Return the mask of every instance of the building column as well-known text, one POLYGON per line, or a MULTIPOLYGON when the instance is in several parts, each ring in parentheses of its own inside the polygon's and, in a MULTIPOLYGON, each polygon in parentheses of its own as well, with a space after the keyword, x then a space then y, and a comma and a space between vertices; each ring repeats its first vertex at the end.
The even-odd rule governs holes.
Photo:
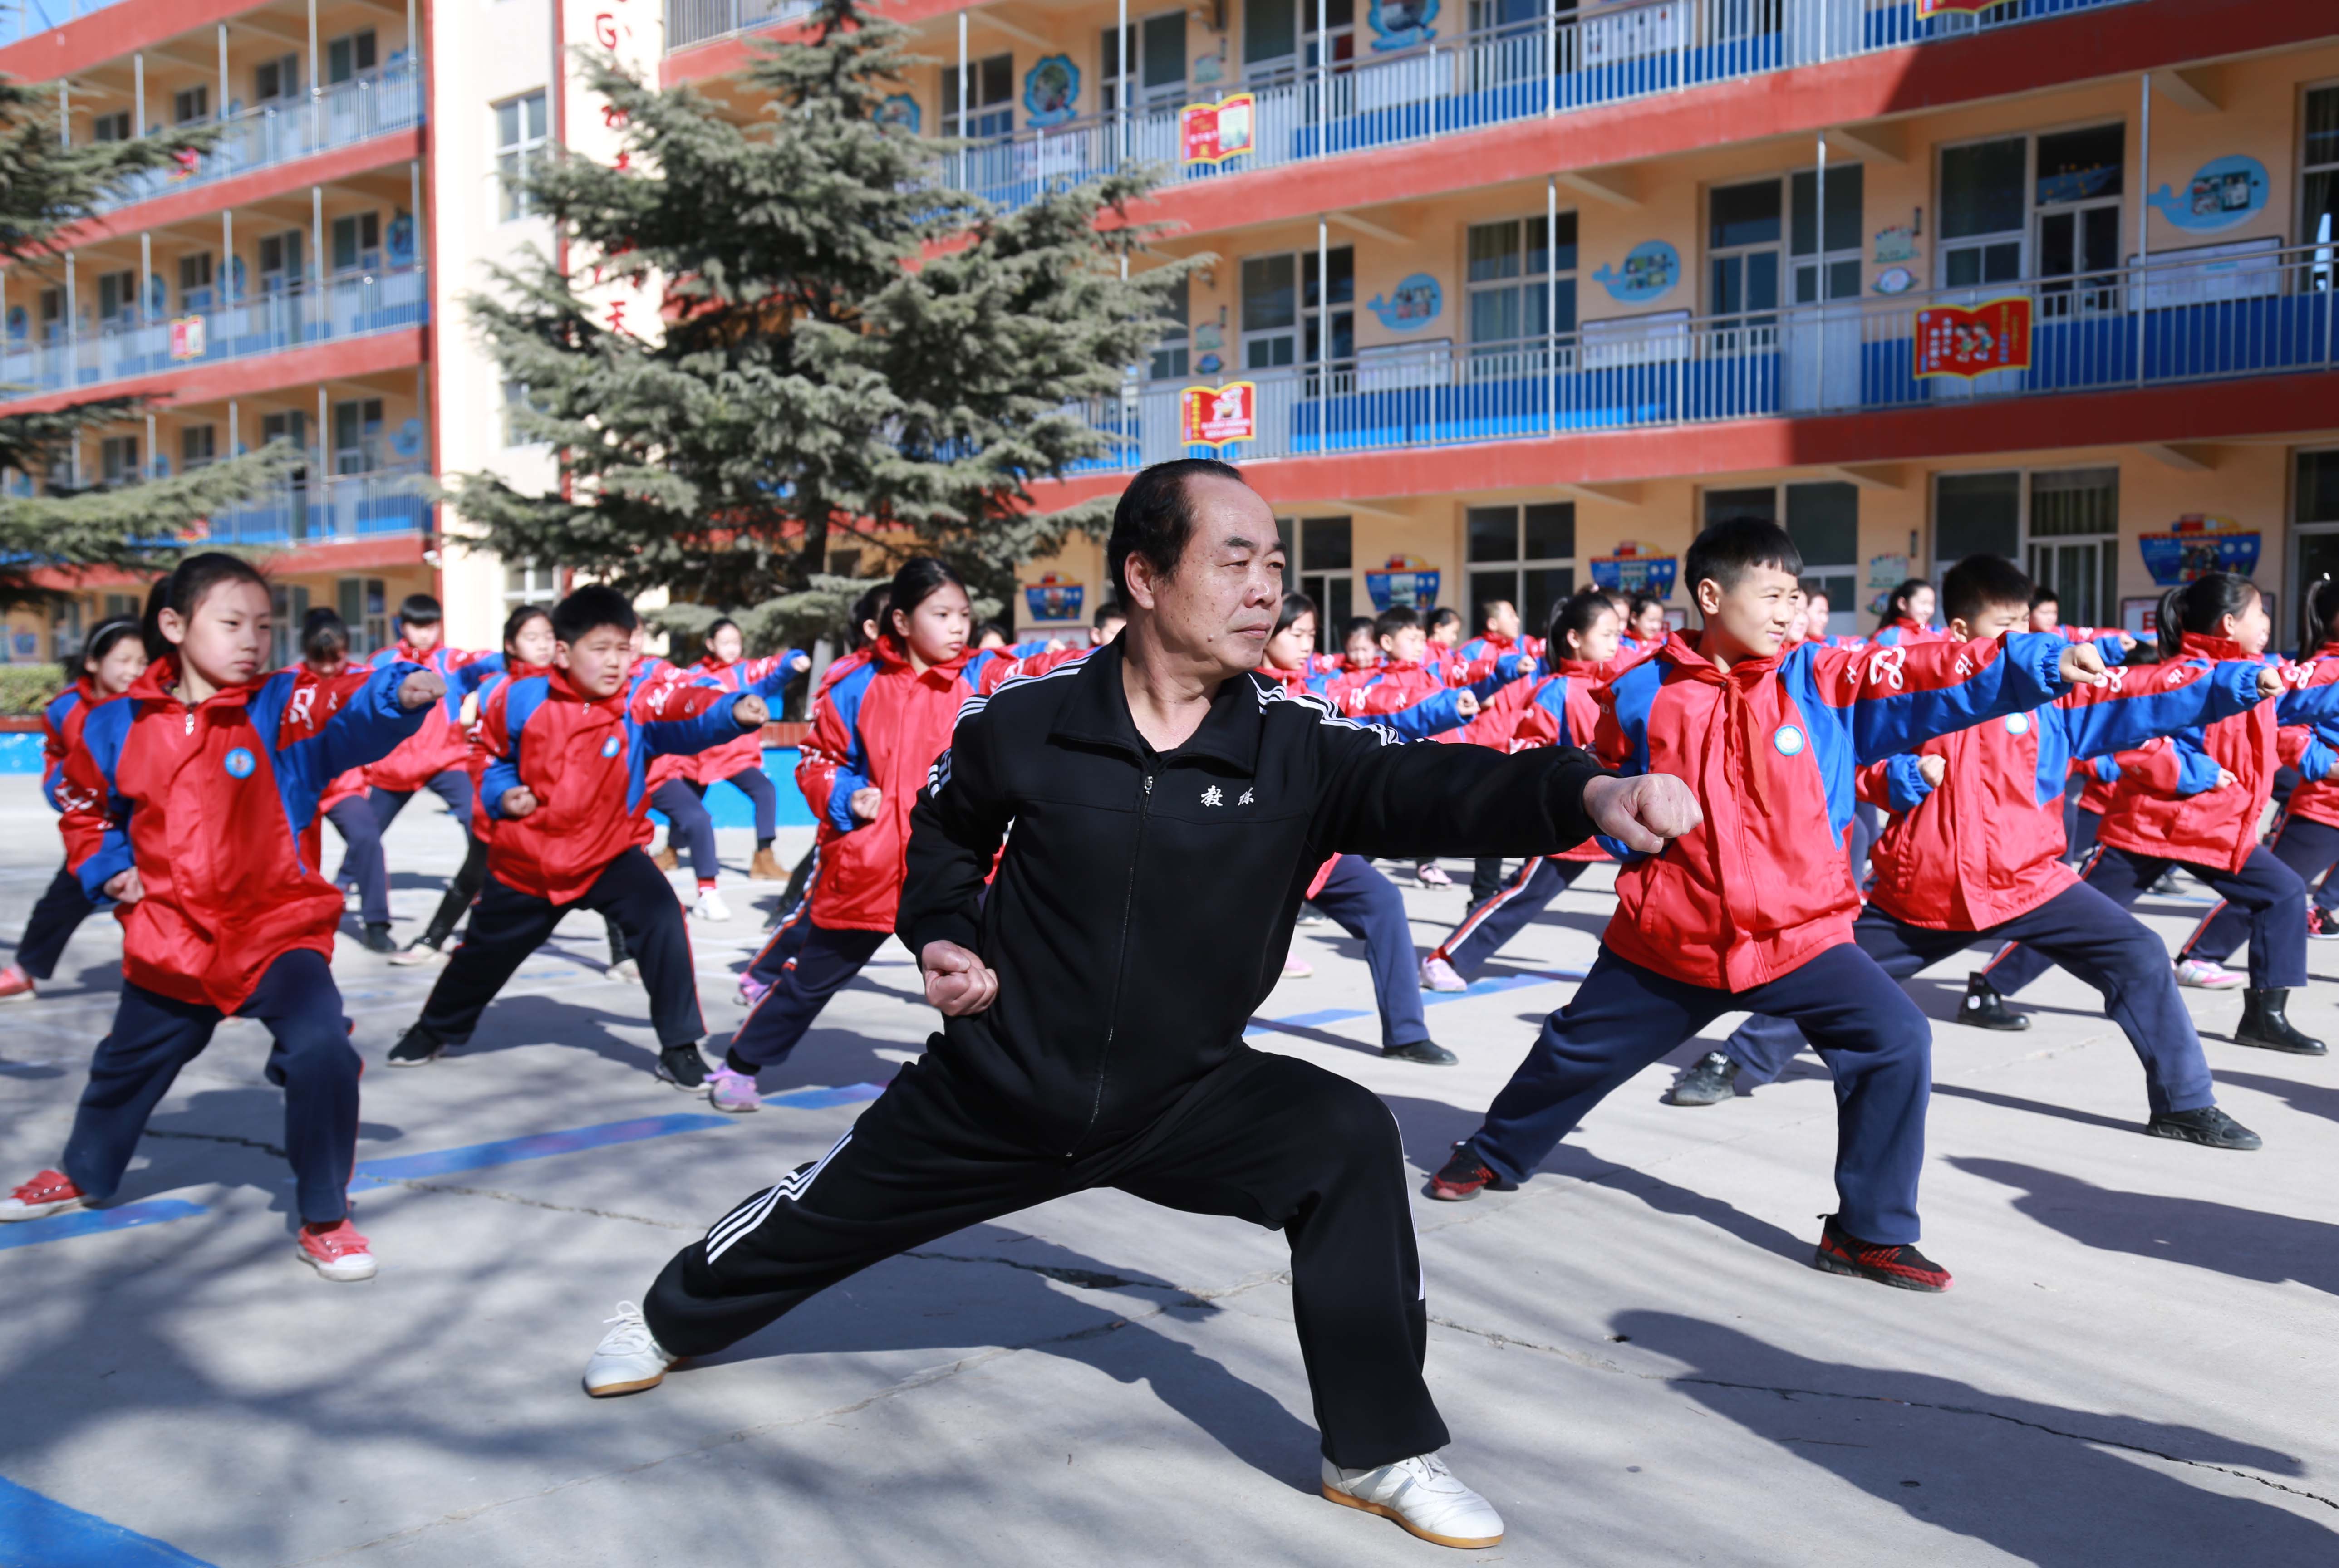
POLYGON ((216 36, 217 44, 218 97, 213 108, 212 119, 216 122, 223 121, 228 113, 230 83, 228 29, 225 21, 217 25, 216 36))
POLYGON ((321 91, 318 36, 317 0, 307 0, 307 30, 311 145, 312 151, 322 145, 321 110, 321 91))
POLYGON ((146 131, 145 104, 145 81, 143 53, 135 53, 133 57, 133 135, 143 140, 146 131))

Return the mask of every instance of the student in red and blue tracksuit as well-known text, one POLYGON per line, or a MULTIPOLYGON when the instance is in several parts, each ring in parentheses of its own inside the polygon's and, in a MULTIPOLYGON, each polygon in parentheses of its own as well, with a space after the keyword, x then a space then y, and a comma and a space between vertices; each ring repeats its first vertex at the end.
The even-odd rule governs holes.
POLYGON ((704 1032, 689 944, 673 888, 643 851, 650 838, 646 774, 653 756, 693 754, 759 728, 768 713, 761 698, 681 681, 633 678, 637 617, 626 596, 604 585, 573 591, 553 612, 557 667, 548 674, 511 679, 494 692, 482 720, 482 742, 491 759, 481 775, 481 806, 495 819, 485 884, 460 946, 434 987, 421 1015, 390 1052, 392 1066, 416 1066, 469 1040, 489 1002, 573 907, 586 907, 616 918, 649 993, 652 1021, 661 1050, 657 1076, 681 1089, 696 1090, 706 1080, 697 1043, 704 1032))
POLYGON ((1931 624, 1938 597, 1932 584, 1921 578, 1907 578, 1889 594, 1879 626, 1868 641, 1874 646, 1905 646, 1925 642, 1947 640, 1948 634, 1931 624))
MULTIPOLYGON (((57 794, 66 755, 78 743, 81 728, 93 706, 126 692, 149 663, 138 622, 123 619, 100 624, 83 646, 80 679, 44 705, 43 794, 53 810, 62 811, 57 794)), ((49 980, 73 933, 95 908, 68 864, 60 869, 34 907, 12 962, 0 970, 0 1001, 33 999, 38 983, 49 980)))
MULTIPOLYGON (((2279 764, 2277 730, 2339 718, 2339 659, 2296 666, 2276 660, 2288 689, 2275 702, 2176 735, 2170 745, 2180 757, 2180 784, 2172 791, 2144 770, 2124 770, 2082 878, 2126 908, 2172 866, 2181 866, 2248 915, 2249 977, 2234 1042, 2299 1054, 2324 1055, 2324 1043, 2299 1031, 2285 1017, 2288 991, 2305 984, 2305 888, 2299 875, 2256 839, 2279 764)), ((2157 622, 2164 657, 2262 660, 2272 628, 2261 596, 2246 577, 2213 572, 2164 596, 2157 622)), ((2013 994, 2052 964, 2038 950, 2023 945, 2007 948, 1985 971, 1985 981, 1998 998, 2013 994)), ((2217 962, 2231 952, 2209 948, 2216 912, 2176 958, 2178 982, 2231 986, 2217 962)))
POLYGON ((89 896, 113 901, 123 932, 123 986, 113 1029, 98 1045, 60 1170, 43 1171, 0 1204, 0 1219, 25 1220, 104 1200, 114 1195, 153 1109, 227 1016, 257 1018, 274 1037, 265 1075, 286 1091, 284 1137, 302 1224, 299 1255, 330 1280, 370 1278, 376 1266, 368 1242, 349 1224, 346 1191, 357 1142, 360 1064, 329 965, 342 902, 310 856, 316 800, 332 776, 380 757, 415 731, 443 689, 436 675, 404 662, 324 679, 298 669, 262 674, 271 638, 270 589, 255 567, 235 557, 208 552, 188 557, 173 572, 156 623, 168 649, 124 695, 92 709, 57 787, 71 864, 89 896))
MULTIPOLYGON (((2145 1066, 2150 1133, 2226 1149, 2257 1149, 2260 1139, 2216 1107, 2210 1070, 2158 937, 2064 864, 2060 804, 2074 753, 2133 748, 2156 736, 2240 715, 2285 689, 2279 675, 2257 661, 2185 657, 2113 671, 2108 685, 2081 687, 2048 705, 1949 735, 1863 771, 1862 786, 1885 794, 1895 815, 1875 850, 1876 879, 1853 930, 1855 941, 1888 974, 1904 980, 1965 946, 2017 941, 2068 967, 2103 994, 2107 1016, 2120 1027, 2145 1066)), ((2032 583, 2002 557, 1970 557, 1948 574, 1941 589, 1952 642, 1991 637, 2026 624, 2032 583)), ((1689 1072, 1673 1102, 1697 1105, 1729 1097, 1734 1078, 1760 1083, 1775 1078, 1804 1040, 1792 1021, 1756 1015, 1689 1072)), ((1988 982, 1974 975, 1964 1012, 1979 1012, 1988 982)))
POLYGON ((1629 861, 1617 877, 1618 907, 1594 966, 1566 1009, 1548 1018, 1537 1042, 1474 1133, 1433 1179, 1432 1196, 1452 1200, 1529 1177, 1569 1129, 1612 1090, 1728 1011, 1761 1011, 1793 1019, 1814 1040, 1838 1082, 1837 1213, 1826 1220, 1817 1266, 1916 1289, 1944 1289, 1949 1276, 1915 1249, 1930 1037, 1925 1015, 1851 939, 1859 901, 1841 852, 1857 768, 1962 728, 2047 703, 2074 681, 2104 679, 2098 651, 2024 633, 1958 646, 1945 640, 1870 650, 1780 649, 1799 602, 1800 554, 1781 528, 1746 518, 1707 528, 1690 547, 1686 577, 1705 625, 1695 647, 1681 636, 1621 675, 1603 694, 1600 752, 1628 772, 1670 774, 1690 784, 1705 821, 1656 855, 1629 861))
MULTIPOLYGON (((755 847, 748 873, 751 880, 785 882, 788 874, 772 854, 776 833, 777 796, 771 780, 764 770, 761 735, 744 737, 700 754, 694 765, 695 781, 700 794, 718 782, 728 782, 748 795, 754 813, 755 847)), ((710 626, 705 636, 706 654, 696 666, 697 672, 737 695, 752 690, 775 707, 787 689, 810 668, 810 653, 797 649, 750 661, 744 657, 744 636, 735 621, 722 616, 710 626)))
MULTIPOLYGON (((1545 644, 1549 650, 1566 650, 1554 672, 1504 688, 1464 732, 1464 739, 1508 753, 1557 744, 1592 750, 1599 718, 1594 689, 1615 674, 1621 642, 1617 617, 1608 596, 1594 587, 1572 596, 1554 609, 1545 644)), ((1595 841, 1557 855, 1531 859, 1497 892, 1478 903, 1420 965, 1421 984, 1428 990, 1449 992, 1465 991, 1499 950, 1590 865, 1613 858, 1595 841)))

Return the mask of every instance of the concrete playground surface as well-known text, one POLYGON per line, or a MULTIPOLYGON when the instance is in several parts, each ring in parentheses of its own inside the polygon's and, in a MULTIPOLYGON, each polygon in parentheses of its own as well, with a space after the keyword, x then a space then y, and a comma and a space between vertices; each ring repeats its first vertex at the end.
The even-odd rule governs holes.
MULTIPOLYGON (((345 940, 336 963, 367 1073, 356 1217, 384 1260, 370 1284, 325 1285, 295 1260, 279 1094, 261 1078, 264 1033, 232 1021, 166 1099, 113 1208, 0 1232, 0 1563, 58 1568, 374 1563, 424 1565, 1436 1563, 1457 1555, 1317 1497, 1317 1444, 1277 1235, 1091 1192, 947 1238, 851 1279, 745 1344, 633 1398, 587 1400, 577 1377, 616 1302, 638 1298, 662 1262, 736 1200, 824 1150, 932 1028, 906 953, 889 946, 765 1085, 772 1104, 735 1119, 656 1083, 639 989, 606 979, 599 922, 577 918, 524 971, 468 1050, 415 1072, 379 1070, 437 971, 394 969, 345 940)), ((1808 1260, 1831 1192, 1831 1087, 1808 1056, 1787 1080, 1710 1109, 1659 1101, 1693 1045, 1614 1094, 1524 1188, 1454 1207, 1416 1201, 1433 1323, 1427 1373, 1455 1436, 1447 1459, 1505 1513, 1508 1540, 1479 1557, 1534 1564, 2326 1564, 2339 1562, 2339 1066, 2229 1045, 2238 997, 2189 991, 2227 1108, 2266 1137, 2262 1153, 2220 1153, 2145 1137, 2142 1073, 2087 991, 2059 972, 2037 986, 2031 1032, 1989 1035, 1949 1022, 1969 962, 1957 959, 1913 985, 1938 1026, 1924 1243, 1958 1285, 1929 1297, 1818 1273, 1808 1260)), ((1314 975, 1278 986, 1251 1038, 1350 1075, 1387 1098, 1419 1175, 1463 1135, 1594 953, 1608 879, 1597 873, 1532 926, 1485 981, 1428 1012, 1461 1066, 1433 1070, 1382 1060, 1360 950, 1328 923, 1300 928, 1314 975)), ((0 1031, 0 1178, 54 1163, 117 984, 118 936, 103 918, 78 935, 55 981, 0 1031)), ((0 779, 0 926, 12 940, 59 855, 32 779, 0 779)), ((779 890, 725 876, 735 920, 693 932, 714 1044, 742 1015, 732 982, 779 890)), ((389 836, 401 936, 419 929, 461 845, 436 808, 405 813, 389 836)), ((1406 887, 1424 949, 1464 912, 1465 892, 1406 887)), ((2292 1010, 2309 1030, 2339 1037, 2329 978, 2292 1010)), ((2145 918, 2180 939, 2201 901, 2147 899, 2145 918)), ((2312 967, 2339 979, 2339 953, 2318 943, 2312 967)), ((725 863, 744 867, 747 837, 725 834, 725 863)))

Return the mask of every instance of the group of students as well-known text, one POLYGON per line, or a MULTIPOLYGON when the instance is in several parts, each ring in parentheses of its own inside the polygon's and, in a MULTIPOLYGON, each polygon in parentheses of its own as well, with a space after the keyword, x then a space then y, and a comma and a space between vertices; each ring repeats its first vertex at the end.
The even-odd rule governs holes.
MULTIPOLYGON (((2271 657, 2265 601, 2245 578, 2211 573, 2163 599, 2154 663, 2121 634, 2056 626, 2051 599, 2002 557, 1971 557, 1933 584, 1905 584, 1873 637, 1834 636, 1783 529, 1747 518, 1706 528, 1684 559, 1698 632, 1669 627, 1662 605, 1586 591, 1557 604, 1535 637, 1500 603, 1466 641, 1451 613, 1389 609, 1319 656, 1315 603, 1284 594, 1255 676, 1261 713, 1278 697, 1381 737, 1521 752, 1582 753, 1695 801, 1680 824, 1535 853, 1417 960, 1401 897, 1364 853, 1318 853, 1298 894, 1365 942, 1389 1058, 1451 1063, 1423 1026, 1422 991, 1462 990, 1532 914, 1598 860, 1616 863, 1615 904, 1595 965, 1427 1189, 1447 1202, 1523 1182, 1603 1097, 1729 1011, 1750 1018, 1674 1088, 1675 1104, 1712 1104, 1778 1072, 1808 1040, 1838 1082, 1837 1197, 1814 1255, 1818 1267, 1918 1291, 1947 1288, 1949 1274, 1917 1249, 1931 1031, 1898 981, 1969 945, 1999 950, 1970 982, 1960 1019, 1989 1028, 2025 1027, 2004 999, 2053 963, 2094 985, 2144 1063, 2150 1133, 2225 1150, 2261 1142, 2221 1109, 2179 984, 2229 984, 2222 962, 2245 938, 2251 951, 2237 1043, 2321 1055, 2286 1015, 2311 928, 2305 887, 2339 853, 2339 593, 2315 586, 2304 657, 2271 657), (2175 962, 2128 907, 2173 866, 2223 897, 2175 962), (2091 850, 2067 864, 2066 792, 2079 779, 2102 791, 2091 850), (2299 779, 2269 843, 2257 829, 2285 767, 2299 779), (1863 802, 1886 819, 1865 855, 1853 831, 1863 802)), ((408 601, 397 646, 361 664, 329 611, 303 626, 300 662, 271 673, 269 587, 242 560, 202 553, 157 584, 144 623, 104 626, 87 641, 81 680, 49 706, 48 798, 60 814, 67 862, 36 908, 0 995, 30 996, 81 918, 111 905, 123 923, 124 987, 60 1161, 0 1199, 0 1221, 37 1219, 112 1198, 158 1100, 229 1015, 265 1023, 297 1187, 300 1257, 329 1280, 370 1278, 376 1258, 348 1217, 360 1068, 329 964, 345 897, 320 871, 320 823, 346 823, 344 868, 375 937, 381 828, 419 789, 439 793, 467 833, 467 855, 427 929, 391 962, 445 964, 390 1063, 415 1068, 468 1042, 494 996, 572 908, 596 911, 647 991, 660 1079, 736 1113, 896 927, 919 872, 913 819, 952 787, 955 745, 1003 690, 1051 678, 1111 644, 1121 613, 1101 611, 1087 645, 1012 644, 1004 628, 977 627, 968 587, 944 562, 918 557, 853 609, 854 646, 823 671, 795 777, 818 826, 772 933, 742 978, 750 1011, 710 1065, 683 905, 648 850, 658 804, 711 895, 697 799, 716 778, 741 779, 758 807, 758 870, 778 876, 758 733, 806 656, 743 660, 736 626, 718 621, 696 666, 646 656, 642 624, 625 595, 597 586, 512 616, 494 653, 447 650, 435 602, 408 601)), ((597 1395, 650 1386, 671 1360, 634 1314, 596 1363, 654 1366, 646 1380, 587 1375, 597 1395)), ((744 1233, 819 1173, 810 1166, 716 1227, 744 1233)), ((1172 760, 1063 717, 1051 745, 1133 745, 1147 770, 1172 760)), ((979 983, 972 954, 937 989, 956 996, 979 983)))

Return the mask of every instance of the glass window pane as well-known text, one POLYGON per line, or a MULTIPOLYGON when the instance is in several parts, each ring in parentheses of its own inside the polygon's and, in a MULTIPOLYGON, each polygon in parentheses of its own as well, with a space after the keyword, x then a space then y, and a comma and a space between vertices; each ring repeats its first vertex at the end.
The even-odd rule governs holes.
POLYGON ((1781 185, 1776 179, 1716 189, 1710 194, 1711 245, 1716 248, 1777 242, 1781 237, 1781 185))
POLYGON ((1244 8, 1243 56, 1246 66, 1284 58, 1295 54, 1297 35, 1294 0, 1247 0, 1244 8))
POLYGON ((1470 281, 1483 281, 1519 276, 1521 261, 1519 225, 1511 220, 1497 223, 1472 225, 1467 232, 1467 277, 1470 281))
POLYGON ((1946 567, 1975 553, 1993 553, 2011 560, 2019 558, 2021 475, 2015 472, 1941 475, 1937 481, 1934 559, 1946 567))
POLYGON ((2026 223, 2023 193, 2025 139, 2013 138, 1947 149, 1941 153, 1941 234, 1948 239, 2018 230, 2026 223))
POLYGON ((1302 520, 1302 565, 1309 571, 1344 569, 1352 567, 1351 519, 1343 517, 1309 518, 1302 520))
POLYGON ((2308 93, 2306 100, 2304 152, 2304 162, 2311 166, 2339 163, 2339 87, 2326 87, 2308 93))
POLYGON ((1246 332, 1292 327, 1298 319, 1294 258, 1288 254, 1248 258, 1242 262, 1241 281, 1243 329, 1246 332))
POLYGON ((1182 9, 1147 17, 1142 24, 1142 85, 1148 89, 1183 82, 1186 77, 1186 14, 1182 9))
POLYGON ((1766 521, 1777 521, 1777 501, 1775 490, 1769 487, 1752 488, 1711 489, 1704 492, 1704 525, 1711 526, 1718 522, 1752 517, 1766 521))
POLYGON ((519 105, 516 102, 497 106, 498 135, 498 146, 509 147, 518 142, 519 133, 519 105))
POLYGON ((1532 504, 1523 509, 1522 558, 1528 560, 1570 559, 1575 555, 1575 528, 1574 505, 1571 502, 1532 504))
POLYGON ((1474 343, 1507 342, 1518 337, 1520 329, 1518 290, 1515 288, 1498 288, 1475 291, 1469 297, 1470 322, 1470 340, 1474 343))
POLYGON ((1524 602, 1519 606, 1524 630, 1541 636, 1547 628, 1553 609, 1569 597, 1574 589, 1574 574, 1572 567, 1528 568, 1522 573, 1524 602))
POLYGON ((1577 214, 1574 211, 1558 213, 1555 227, 1556 250, 1554 264, 1556 270, 1564 273, 1576 270, 1578 263, 1577 214))
POLYGON ((1809 569, 1856 565, 1859 556, 1857 487, 1842 482, 1790 484, 1786 488, 1787 529, 1809 569))
MULTIPOLYGON (((2302 242, 2327 245, 2339 237, 2339 174, 2330 170, 2309 174, 2305 180, 2300 236, 2302 242)), ((2327 289, 2329 285, 2330 257, 2324 254, 2314 259, 2322 280, 2313 286, 2327 289)))
POLYGON ((1517 559, 1518 529, 1516 508, 1508 506, 1468 508, 1466 513, 1466 558, 1472 562, 1512 561, 1517 559))
MULTIPOLYGON (((1833 164, 1828 172, 1826 213, 1828 251, 1858 250, 1862 243, 1864 180, 1862 167, 1857 164, 1833 164)), ((1799 256, 1811 253, 1819 219, 1817 170, 1809 170, 1791 176, 1791 252, 1799 256)))
POLYGON ((1984 248, 1982 273, 1985 284, 2016 281, 2020 275, 2021 249, 2019 241, 2009 241, 1992 244, 1984 248))
POLYGON ((1515 570, 1507 569, 1497 572, 1473 571, 1469 575, 1469 603, 1466 610, 1467 636, 1475 636, 1483 626, 1485 606, 1497 600, 1515 605, 1520 594, 1515 570))
POLYGON ((2121 194, 2125 141, 2125 125, 2114 124, 2041 136, 2038 140, 2036 202, 2041 206, 2121 194))
POLYGON ((1757 251, 1745 255, 1745 308, 1750 311, 1764 311, 1775 308, 1780 301, 1779 276, 1780 258, 1775 251, 1757 251))
POLYGON ((2036 473, 2032 478, 2031 537, 2041 537, 2117 534, 2118 530, 2118 471, 2116 467, 2036 473))
POLYGON ((2297 459, 2296 520, 2302 523, 2317 522, 2339 522, 2339 450, 2299 452, 2297 459))

